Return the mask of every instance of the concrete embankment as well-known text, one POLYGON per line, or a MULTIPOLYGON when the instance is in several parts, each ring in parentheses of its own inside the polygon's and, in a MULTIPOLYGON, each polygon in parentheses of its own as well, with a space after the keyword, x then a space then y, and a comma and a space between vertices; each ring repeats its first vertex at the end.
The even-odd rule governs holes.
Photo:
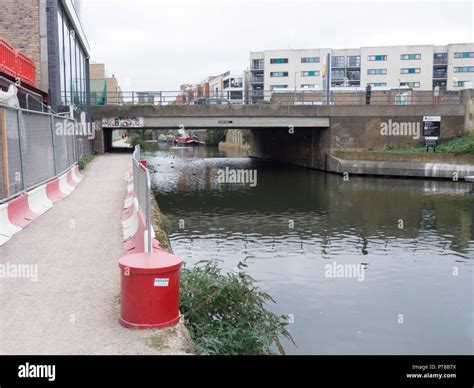
POLYGON ((333 172, 354 174, 428 178, 453 179, 463 180, 467 176, 474 175, 474 155, 469 154, 461 155, 426 153, 404 153, 357 151, 336 151, 329 158, 327 166, 327 170, 333 172))
POLYGON ((159 242, 162 249, 169 253, 173 253, 166 229, 166 220, 165 216, 161 212, 158 203, 154 195, 151 195, 151 206, 152 220, 153 226, 155 233, 155 237, 159 242))

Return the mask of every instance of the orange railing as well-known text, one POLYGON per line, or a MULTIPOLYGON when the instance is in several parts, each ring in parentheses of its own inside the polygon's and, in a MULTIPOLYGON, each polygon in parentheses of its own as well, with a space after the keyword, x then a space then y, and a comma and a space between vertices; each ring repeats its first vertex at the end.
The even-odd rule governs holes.
POLYGON ((0 37, 0 71, 13 77, 18 78, 22 81, 34 87, 36 83, 36 74, 34 62, 28 57, 19 51, 14 49, 13 47, 0 37))

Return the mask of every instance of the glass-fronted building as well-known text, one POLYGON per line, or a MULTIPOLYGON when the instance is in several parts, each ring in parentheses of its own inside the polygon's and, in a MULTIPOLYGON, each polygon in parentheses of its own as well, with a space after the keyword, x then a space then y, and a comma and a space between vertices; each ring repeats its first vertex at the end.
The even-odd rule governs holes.
POLYGON ((47 0, 49 83, 50 103, 59 112, 64 112, 69 110, 72 105, 77 116, 83 110, 90 118, 89 82, 89 45, 81 21, 81 0, 47 0))

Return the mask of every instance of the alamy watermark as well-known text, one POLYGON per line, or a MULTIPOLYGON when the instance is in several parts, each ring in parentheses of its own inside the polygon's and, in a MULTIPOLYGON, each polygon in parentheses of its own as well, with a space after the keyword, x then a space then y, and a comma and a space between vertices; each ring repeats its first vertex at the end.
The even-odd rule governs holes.
POLYGON ((335 261, 331 264, 325 264, 325 278, 355 278, 356 280, 361 282, 365 280, 365 268, 363 264, 339 264, 335 261))
POLYGON ((393 121, 390 119, 386 122, 380 122, 380 136, 411 136, 415 140, 420 139, 421 133, 421 126, 419 122, 401 122, 393 121))
POLYGON ((29 279, 35 283, 38 279, 38 266, 34 264, 16 264, 8 262, 0 264, 0 279, 7 278, 11 278, 15 279, 22 278, 29 279))
POLYGON ((86 136, 91 140, 95 138, 95 123, 87 122, 85 112, 81 112, 79 122, 74 121, 70 119, 65 119, 56 123, 55 126, 55 132, 57 136, 86 136))
POLYGON ((219 169, 217 172, 217 177, 218 183, 228 183, 247 184, 251 187, 256 187, 257 183, 257 170, 245 169, 232 169, 227 167, 224 169, 219 169))

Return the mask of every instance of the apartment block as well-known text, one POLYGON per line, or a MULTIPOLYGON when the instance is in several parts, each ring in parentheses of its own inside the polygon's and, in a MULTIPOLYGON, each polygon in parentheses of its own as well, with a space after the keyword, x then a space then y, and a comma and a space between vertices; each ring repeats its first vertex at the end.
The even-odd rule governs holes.
POLYGON ((99 63, 92 63, 89 65, 90 73, 90 91, 91 99, 96 105, 101 103, 114 104, 118 104, 123 103, 123 95, 117 79, 113 73, 111 77, 106 75, 105 64, 99 63))
POLYGON ((264 98, 268 99, 272 91, 285 90, 324 90, 326 85, 325 70, 330 74, 331 90, 364 89, 368 83, 375 89, 386 89, 407 88, 415 90, 444 90, 453 91, 473 86, 474 80, 474 43, 463 43, 461 44, 449 44, 445 46, 422 45, 366 47, 350 49, 332 49, 328 48, 310 49, 269 50, 250 53, 250 100, 255 103, 264 98), (330 65, 326 66, 328 53, 330 57, 330 65))
POLYGON ((194 104, 201 98, 224 99, 234 104, 241 104, 247 102, 248 91, 250 86, 250 75, 248 71, 238 72, 227 71, 227 72, 214 76, 207 77, 198 84, 182 84, 180 87, 180 93, 176 98, 176 104, 180 105, 187 104, 194 104))

